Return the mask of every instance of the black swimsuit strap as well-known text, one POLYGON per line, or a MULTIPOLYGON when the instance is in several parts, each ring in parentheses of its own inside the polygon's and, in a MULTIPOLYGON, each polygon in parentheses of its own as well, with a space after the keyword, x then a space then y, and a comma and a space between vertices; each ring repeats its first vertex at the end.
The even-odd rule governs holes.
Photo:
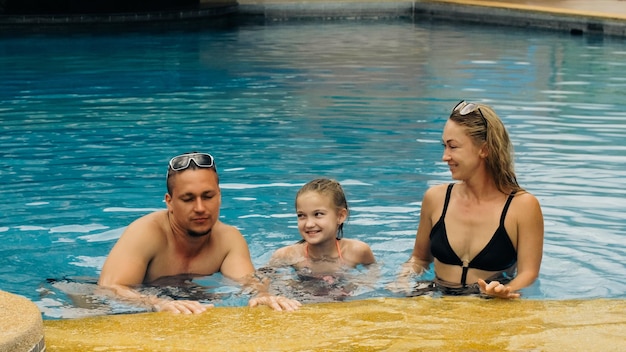
POLYGON ((504 226, 504 221, 509 207, 512 200, 516 193, 516 191, 513 191, 509 196, 506 202, 501 215, 500 222, 500 226, 504 226))
POLYGON ((450 183, 447 188, 447 190, 444 204, 441 217, 442 222, 446 214, 450 199, 451 195, 451 192, 454 185, 453 183, 450 183))
POLYGON ((464 288, 467 287, 466 281, 467 279, 467 275, 469 267, 465 265, 463 265, 462 268, 462 272, 461 283, 464 288))

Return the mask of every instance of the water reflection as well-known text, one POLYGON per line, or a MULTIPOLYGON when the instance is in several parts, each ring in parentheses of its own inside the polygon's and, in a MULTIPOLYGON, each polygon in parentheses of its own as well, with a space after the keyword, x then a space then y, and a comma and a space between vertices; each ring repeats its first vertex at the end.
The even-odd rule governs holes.
MULTIPOLYGON (((321 277, 302 271, 298 272, 290 268, 280 268, 262 267, 257 272, 257 277, 268 285, 268 290, 271 294, 284 296, 295 299, 302 303, 311 303, 334 302, 367 298, 380 293, 381 288, 377 288, 379 278, 377 269, 373 267, 366 269, 360 268, 321 277)), ((142 306, 134 302, 126 301, 107 289, 97 285, 97 278, 81 277, 49 279, 38 288, 39 298, 36 302, 44 315, 50 318, 76 318, 102 315, 135 313, 152 311, 152 307, 142 306)), ((133 288, 141 294, 179 300, 192 300, 215 307, 238 306, 247 306, 248 300, 256 294, 235 281, 226 278, 219 274, 201 277, 186 275, 180 275, 161 278, 147 285, 138 286, 133 288)), ((388 296, 395 296, 390 291, 388 296)))

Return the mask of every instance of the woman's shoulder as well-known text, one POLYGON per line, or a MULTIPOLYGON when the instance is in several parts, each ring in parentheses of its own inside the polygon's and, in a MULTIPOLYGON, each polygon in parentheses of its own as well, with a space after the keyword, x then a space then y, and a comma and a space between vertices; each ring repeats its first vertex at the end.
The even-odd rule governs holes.
POLYGON ((543 216, 540 204, 537 198, 532 194, 527 191, 521 191, 516 193, 510 205, 509 212, 512 218, 515 218, 524 223, 531 222, 542 222, 543 216))
POLYGON ((539 202, 537 198, 531 193, 530 192, 525 190, 522 190, 515 193, 514 198, 516 202, 517 203, 523 206, 539 206, 539 202))
POLYGON ((444 184, 439 184, 431 186, 426 190, 425 195, 434 195, 445 194, 450 186, 454 186, 456 184, 450 183, 442 183, 444 184))
POLYGON ((424 194, 423 198, 423 202, 422 206, 430 204, 436 204, 443 203, 448 189, 451 184, 448 183, 444 184, 440 184, 429 187, 424 194))

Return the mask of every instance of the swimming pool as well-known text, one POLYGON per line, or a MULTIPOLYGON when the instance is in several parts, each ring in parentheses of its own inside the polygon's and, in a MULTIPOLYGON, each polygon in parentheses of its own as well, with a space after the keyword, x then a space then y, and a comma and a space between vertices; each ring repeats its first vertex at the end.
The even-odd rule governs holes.
POLYGON ((0 233, 0 289, 28 297, 38 305, 48 319, 89 314, 72 310, 70 299, 46 280, 68 277, 87 281, 96 277, 108 251, 128 223, 151 210, 163 208, 165 165, 170 156, 190 150, 209 151, 216 156, 223 192, 222 220, 238 227, 247 238, 255 266, 263 266, 275 248, 298 241, 293 202, 298 187, 315 177, 324 176, 338 179, 344 185, 352 212, 344 236, 369 242, 382 268, 381 289, 363 296, 387 295, 383 288, 412 250, 422 194, 429 185, 450 181, 450 175, 441 159, 440 133, 450 108, 461 99, 490 103, 505 121, 516 147, 516 168, 520 183, 539 198, 545 215, 545 252, 539 281, 523 293, 529 299, 626 298, 625 264, 626 156, 626 105, 624 101, 626 44, 623 39, 572 36, 551 32, 401 21, 284 23, 195 30, 20 35, 0 37, 0 135, 2 194, 0 233))

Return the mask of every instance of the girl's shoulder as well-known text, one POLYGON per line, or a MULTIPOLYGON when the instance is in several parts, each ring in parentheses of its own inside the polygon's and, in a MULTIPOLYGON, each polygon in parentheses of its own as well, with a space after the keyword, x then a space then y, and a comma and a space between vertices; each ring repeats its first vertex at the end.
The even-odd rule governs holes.
POLYGON ((344 244, 348 246, 368 246, 365 242, 357 239, 349 238, 343 238, 340 240, 340 244, 344 244))
POLYGON ((340 247, 342 248, 342 252, 346 252, 361 253, 367 252, 367 253, 371 252, 371 247, 366 243, 362 241, 357 239, 353 239, 343 238, 340 242, 340 247))
POLYGON ((304 243, 294 243, 296 244, 289 245, 279 248, 275 251, 275 254, 284 255, 286 255, 298 253, 303 253, 304 247, 304 243))
POLYGON ((277 265, 291 265, 291 263, 296 262, 304 256, 304 243, 297 243, 291 245, 285 246, 277 249, 272 255, 270 260, 270 264, 277 265))
POLYGON ((340 245, 344 258, 350 262, 354 262, 356 265, 361 264, 370 264, 375 262, 374 256, 370 246, 366 243, 360 240, 356 239, 347 239, 343 238, 345 239, 340 240, 340 245))

